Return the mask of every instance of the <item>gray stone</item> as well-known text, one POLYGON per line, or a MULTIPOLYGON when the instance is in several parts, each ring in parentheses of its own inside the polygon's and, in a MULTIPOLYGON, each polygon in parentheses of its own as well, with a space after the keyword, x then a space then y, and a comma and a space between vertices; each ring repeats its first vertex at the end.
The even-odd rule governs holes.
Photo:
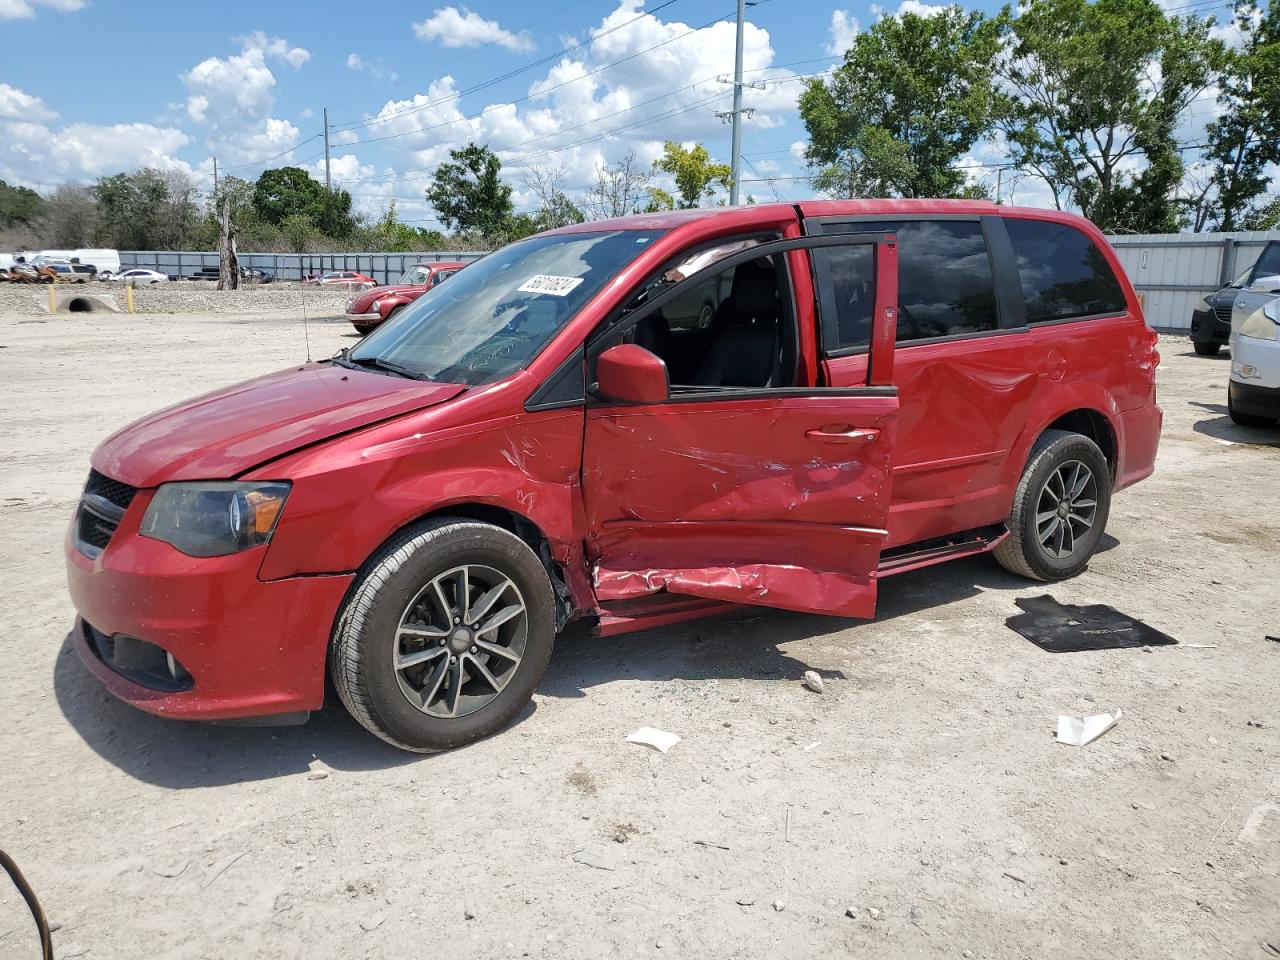
POLYGON ((823 694, 825 687, 822 677, 815 671, 809 670, 804 672, 802 680, 803 686, 812 691, 819 694, 823 694))

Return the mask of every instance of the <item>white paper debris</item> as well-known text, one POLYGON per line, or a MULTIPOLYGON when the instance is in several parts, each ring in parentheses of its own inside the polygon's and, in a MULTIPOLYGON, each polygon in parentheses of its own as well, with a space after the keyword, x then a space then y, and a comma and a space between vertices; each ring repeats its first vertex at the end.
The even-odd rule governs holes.
POLYGON ((636 743, 651 746, 665 754, 670 748, 682 740, 678 735, 648 727, 642 727, 631 733, 625 738, 627 742, 636 743))
POLYGON ((549 275, 535 275, 526 280, 522 285, 517 288, 519 292, 538 294, 547 294, 561 297, 565 296, 583 282, 583 278, 565 277, 549 275))
POLYGON ((1057 742, 1077 746, 1083 746, 1095 740, 1114 726, 1122 718, 1122 712, 1118 709, 1115 714, 1102 714, 1083 717, 1058 716, 1057 742))

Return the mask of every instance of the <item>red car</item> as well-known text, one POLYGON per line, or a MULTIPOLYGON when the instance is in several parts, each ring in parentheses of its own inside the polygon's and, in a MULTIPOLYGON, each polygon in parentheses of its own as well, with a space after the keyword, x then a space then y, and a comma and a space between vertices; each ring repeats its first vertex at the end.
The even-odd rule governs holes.
POLYGON ((427 291, 453 275, 466 266, 465 262, 417 263, 403 274, 397 284, 377 287, 364 291, 347 301, 346 312, 357 332, 367 333, 414 301, 427 291))
POLYGON ((65 544, 80 656, 115 695, 151 713, 182 718, 302 717, 323 705, 326 670, 346 708, 374 734, 411 751, 456 747, 501 728, 524 707, 547 665, 556 633, 573 618, 592 618, 607 636, 753 605, 872 618, 879 582, 893 574, 987 551, 1009 569, 1040 581, 1070 577, 1085 567, 1103 534, 1113 493, 1151 474, 1162 420, 1155 396, 1156 342, 1112 250, 1096 228, 1074 215, 969 201, 831 201, 687 210, 571 226, 515 243, 478 261, 403 317, 329 360, 289 368, 162 411, 123 429, 100 445, 65 544), (716 300, 711 324, 670 323, 665 310, 697 288, 716 300))
POLYGON ((364 288, 376 286, 376 282, 373 278, 355 271, 345 270, 331 272, 315 277, 307 277, 302 280, 302 284, 325 286, 342 286, 352 288, 364 288))

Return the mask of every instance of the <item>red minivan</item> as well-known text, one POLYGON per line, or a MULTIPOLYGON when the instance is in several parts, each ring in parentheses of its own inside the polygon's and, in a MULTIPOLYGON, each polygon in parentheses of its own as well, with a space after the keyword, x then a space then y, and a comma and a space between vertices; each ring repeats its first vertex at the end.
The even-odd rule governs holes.
POLYGON ((1155 400, 1156 340, 1110 247, 1095 226, 1069 214, 964 201, 828 201, 680 211, 569 226, 515 243, 476 262, 337 356, 249 381, 150 415, 99 446, 65 545, 82 659, 116 696, 152 713, 175 718, 299 720, 323 705, 326 669, 347 709, 374 734, 409 750, 449 749, 501 728, 523 708, 544 672, 556 633, 574 618, 593 617, 602 635, 644 629, 751 604, 869 619, 882 577, 986 551, 1010 570, 1042 581, 1069 577, 1084 568, 1104 531, 1112 493, 1152 473, 1162 418, 1155 400), (686 306, 706 299, 715 305, 709 324, 686 306))

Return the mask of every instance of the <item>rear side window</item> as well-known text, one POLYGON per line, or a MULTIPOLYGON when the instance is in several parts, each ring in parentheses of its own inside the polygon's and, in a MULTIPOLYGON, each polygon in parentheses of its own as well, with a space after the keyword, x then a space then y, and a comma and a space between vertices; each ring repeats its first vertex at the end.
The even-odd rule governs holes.
MULTIPOLYGON (((827 225, 826 232, 895 232, 899 248, 899 310, 896 340, 903 342, 996 330, 998 320, 992 271, 981 223, 975 220, 921 220, 887 221, 879 220, 827 225)), ((866 347, 869 343, 874 295, 871 250, 863 246, 813 251, 821 270, 830 279, 821 286, 821 304, 827 317, 834 312, 840 340, 833 348, 866 347)))
POLYGON ((1124 312, 1127 307, 1121 287, 1100 250, 1090 239, 1074 227, 1044 221, 1008 218, 1005 223, 1016 258, 1025 302, 1028 323, 1050 321, 1124 312))

